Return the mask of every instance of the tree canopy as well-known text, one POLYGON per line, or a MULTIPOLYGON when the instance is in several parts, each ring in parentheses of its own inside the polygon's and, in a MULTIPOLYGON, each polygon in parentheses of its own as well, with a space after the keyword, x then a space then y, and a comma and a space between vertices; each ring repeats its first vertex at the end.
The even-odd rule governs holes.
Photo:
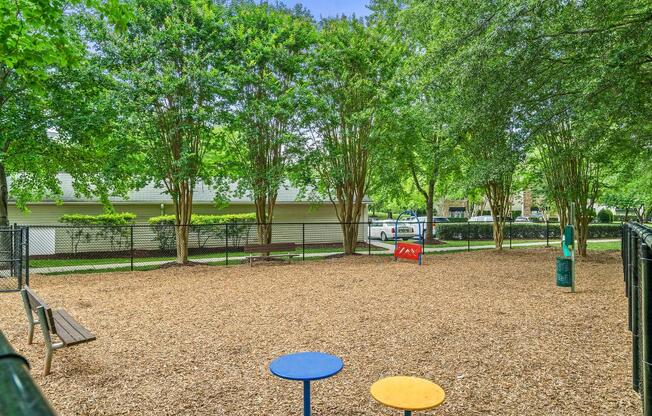
POLYGON ((354 253, 364 196, 370 196, 378 207, 418 208, 431 219, 438 199, 466 197, 481 207, 486 200, 493 215, 495 247, 502 248, 504 222, 510 217, 515 194, 529 188, 566 223, 574 204, 581 254, 586 253, 586 231, 597 203, 623 209, 642 220, 650 215, 649 167, 652 138, 652 3, 646 0, 583 1, 543 0, 500 0, 488 2, 449 0, 373 0, 369 18, 341 18, 316 20, 303 8, 249 1, 171 0, 78 0, 73 2, 20 0, 0 4, 0 115, 0 223, 7 225, 8 176, 19 205, 59 193, 56 175, 65 170, 73 176, 77 192, 100 197, 110 208, 109 198, 153 181, 168 193, 176 206, 178 262, 187 261, 187 226, 192 220, 193 191, 199 181, 222 192, 230 180, 255 201, 260 242, 269 242, 278 188, 289 182, 329 199, 341 224, 347 253, 354 253))

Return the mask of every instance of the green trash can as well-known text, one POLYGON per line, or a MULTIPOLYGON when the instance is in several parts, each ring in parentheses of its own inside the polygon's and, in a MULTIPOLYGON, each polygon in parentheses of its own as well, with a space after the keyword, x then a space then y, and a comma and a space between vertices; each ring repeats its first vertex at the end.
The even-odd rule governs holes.
POLYGON ((558 287, 572 287, 573 260, 569 257, 557 257, 556 266, 556 281, 558 287))

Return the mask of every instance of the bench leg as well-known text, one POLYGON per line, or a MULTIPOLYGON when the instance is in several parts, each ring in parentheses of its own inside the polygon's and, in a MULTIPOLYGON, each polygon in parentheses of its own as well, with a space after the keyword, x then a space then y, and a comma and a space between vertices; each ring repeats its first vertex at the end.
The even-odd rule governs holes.
POLYGON ((23 289, 21 292, 21 296, 24 304, 26 316, 28 320, 28 345, 31 345, 33 342, 33 338, 35 322, 33 316, 26 291, 23 289))
POLYGON ((29 323, 28 336, 28 345, 30 345, 33 343, 34 327, 35 326, 33 322, 31 322, 29 323))
POLYGON ((46 351, 45 362, 44 373, 42 373, 46 376, 50 373, 52 360, 54 351, 51 347, 47 347, 46 351))
POLYGON ((54 348, 50 335, 50 331, 47 323, 47 319, 44 308, 42 306, 37 308, 38 318, 39 316, 39 322, 41 327, 46 348, 44 375, 48 375, 50 372, 51 365, 54 348))
POLYGON ((251 257, 249 257, 249 264, 251 268, 253 265, 253 258, 251 257))

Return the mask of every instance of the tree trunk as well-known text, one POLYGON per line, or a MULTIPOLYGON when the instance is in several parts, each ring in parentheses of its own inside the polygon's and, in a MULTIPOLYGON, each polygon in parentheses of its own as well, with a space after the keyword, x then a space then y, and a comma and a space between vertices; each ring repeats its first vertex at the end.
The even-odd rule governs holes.
POLYGON ((183 180, 179 183, 175 184, 176 192, 173 199, 175 204, 175 222, 176 244, 176 264, 188 264, 188 253, 189 227, 191 223, 192 215, 193 191, 191 183, 187 180, 183 180))
POLYGON ((587 246, 589 226, 589 220, 588 216, 582 216, 576 218, 577 243, 579 255, 583 257, 587 257, 587 246))
POLYGON ((434 201, 434 183, 433 186, 429 188, 428 196, 426 199, 426 219, 425 242, 431 242, 434 240, 433 231, 434 201))
POLYGON ((6 172, 4 164, 0 162, 0 227, 5 227, 9 226, 8 209, 8 189, 6 172))
POLYGON ((636 214, 637 220, 639 223, 643 223, 645 220, 645 213, 644 206, 642 205, 636 210, 636 214))
MULTIPOLYGON (((272 227, 274 210, 277 196, 276 191, 270 195, 266 194, 260 195, 255 198, 255 203, 257 223, 257 227, 258 243, 264 245, 271 244, 272 240, 272 227)), ((264 256, 269 255, 269 252, 261 253, 264 256)))
POLYGON ((563 234, 564 227, 570 223, 570 207, 565 199, 559 199, 554 201, 558 212, 559 220, 560 236, 564 235, 563 234))
POLYGON ((410 164, 410 168, 414 184, 419 192, 424 197, 426 204, 426 226, 425 233, 421 229, 422 233, 419 237, 424 239, 430 243, 433 239, 433 222, 432 218, 434 214, 434 191, 437 175, 438 177, 438 167, 435 163, 434 168, 429 171, 430 176, 427 183, 427 190, 422 187, 417 170, 414 164, 410 164))
POLYGON ((178 224, 175 228, 176 238, 176 254, 177 252, 176 261, 177 264, 188 264, 188 226, 178 224))
POLYGON ((493 237, 496 249, 502 250, 504 238, 504 224, 511 210, 510 199, 511 201, 511 177, 506 177, 499 181, 492 181, 485 184, 485 191, 491 210, 493 221, 492 230, 493 228, 493 237))
POLYGON ((355 254, 357 246, 359 225, 360 216, 362 212, 362 202, 364 193, 358 183, 358 189, 355 185, 348 186, 341 186, 337 191, 337 202, 332 201, 340 224, 343 235, 343 244, 344 254, 349 255, 355 254))
POLYGON ((354 254, 357 246, 358 234, 358 230, 359 228, 358 223, 350 223, 346 224, 342 224, 343 236, 343 246, 345 254, 349 255, 354 254))
POLYGON ((496 220, 494 215, 494 220, 492 224, 493 236, 494 241, 496 250, 497 249, 502 251, 504 239, 504 224, 496 220))

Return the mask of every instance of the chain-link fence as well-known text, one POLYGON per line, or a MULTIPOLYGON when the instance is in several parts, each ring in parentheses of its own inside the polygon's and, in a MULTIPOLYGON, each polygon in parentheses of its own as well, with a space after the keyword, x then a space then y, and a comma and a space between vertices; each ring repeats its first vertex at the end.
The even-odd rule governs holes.
MULTIPOLYGON (((31 266, 34 273, 56 274, 61 273, 121 270, 143 270, 157 268, 176 259, 177 231, 176 226, 167 224, 151 225, 138 224, 127 226, 81 226, 59 225, 30 227, 31 242, 30 249, 31 266)), ((341 223, 272 223, 269 239, 265 239, 266 229, 263 224, 251 223, 230 223, 226 224, 191 225, 182 227, 187 228, 189 261, 213 265, 228 265, 244 263, 247 257, 257 254, 245 252, 244 248, 265 243, 293 243, 295 258, 307 260, 339 255, 345 253, 344 236, 341 223)), ((348 224, 357 227, 354 238, 356 252, 367 253, 388 249, 368 244, 369 223, 348 224)), ((269 254, 278 254, 272 250, 269 254)))
MULTIPOLYGON (((344 254, 346 246, 355 246, 355 252, 362 254, 392 254, 395 238, 422 245, 425 252, 469 250, 493 247, 493 229, 491 223, 435 223, 433 241, 420 237, 419 230, 425 238, 425 225, 402 220, 398 225, 392 220, 344 224, 336 222, 304 223, 273 223, 269 235, 265 225, 252 222, 192 225, 183 227, 187 230, 189 261, 213 265, 230 265, 244 263, 249 256, 256 256, 249 248, 262 243, 294 243, 294 257, 306 261, 344 254), (344 241, 343 227, 352 227, 349 233, 353 237, 347 245, 344 241)), ((138 224, 127 226, 87 226, 59 225, 30 227, 30 250, 31 266, 34 272, 48 274, 97 271, 153 269, 174 261, 176 257, 177 228, 170 224, 144 225, 138 224)), ((560 238, 559 223, 529 223, 507 222, 504 229, 504 248, 551 245, 560 238)), ((618 224, 602 226, 594 223, 590 228, 590 238, 620 238, 620 228, 618 224)), ((270 254, 281 254, 271 249, 270 254)))
POLYGON ((652 413, 652 272, 652 229, 637 223, 628 223, 623 226, 622 251, 625 291, 628 301, 628 327, 632 335, 632 384, 635 391, 641 393, 643 404, 643 414, 647 415, 652 413))
POLYGON ((15 227, 8 227, 0 228, 0 292, 13 291, 20 290, 23 284, 29 284, 29 261, 28 254, 29 236, 27 227, 15 227))
MULTIPOLYGON (((426 248, 438 248, 452 250, 465 248, 469 250, 486 248, 494 245, 493 237, 494 233, 492 222, 466 222, 446 222, 434 224, 434 231, 435 241, 425 243, 426 248)), ((503 248, 543 247, 559 243, 561 238, 561 228, 559 222, 548 221, 534 222, 524 222, 508 220, 504 223, 503 234, 503 248)), ((594 223, 589 225, 588 237, 593 243, 620 241, 621 224, 602 224, 594 223)))

